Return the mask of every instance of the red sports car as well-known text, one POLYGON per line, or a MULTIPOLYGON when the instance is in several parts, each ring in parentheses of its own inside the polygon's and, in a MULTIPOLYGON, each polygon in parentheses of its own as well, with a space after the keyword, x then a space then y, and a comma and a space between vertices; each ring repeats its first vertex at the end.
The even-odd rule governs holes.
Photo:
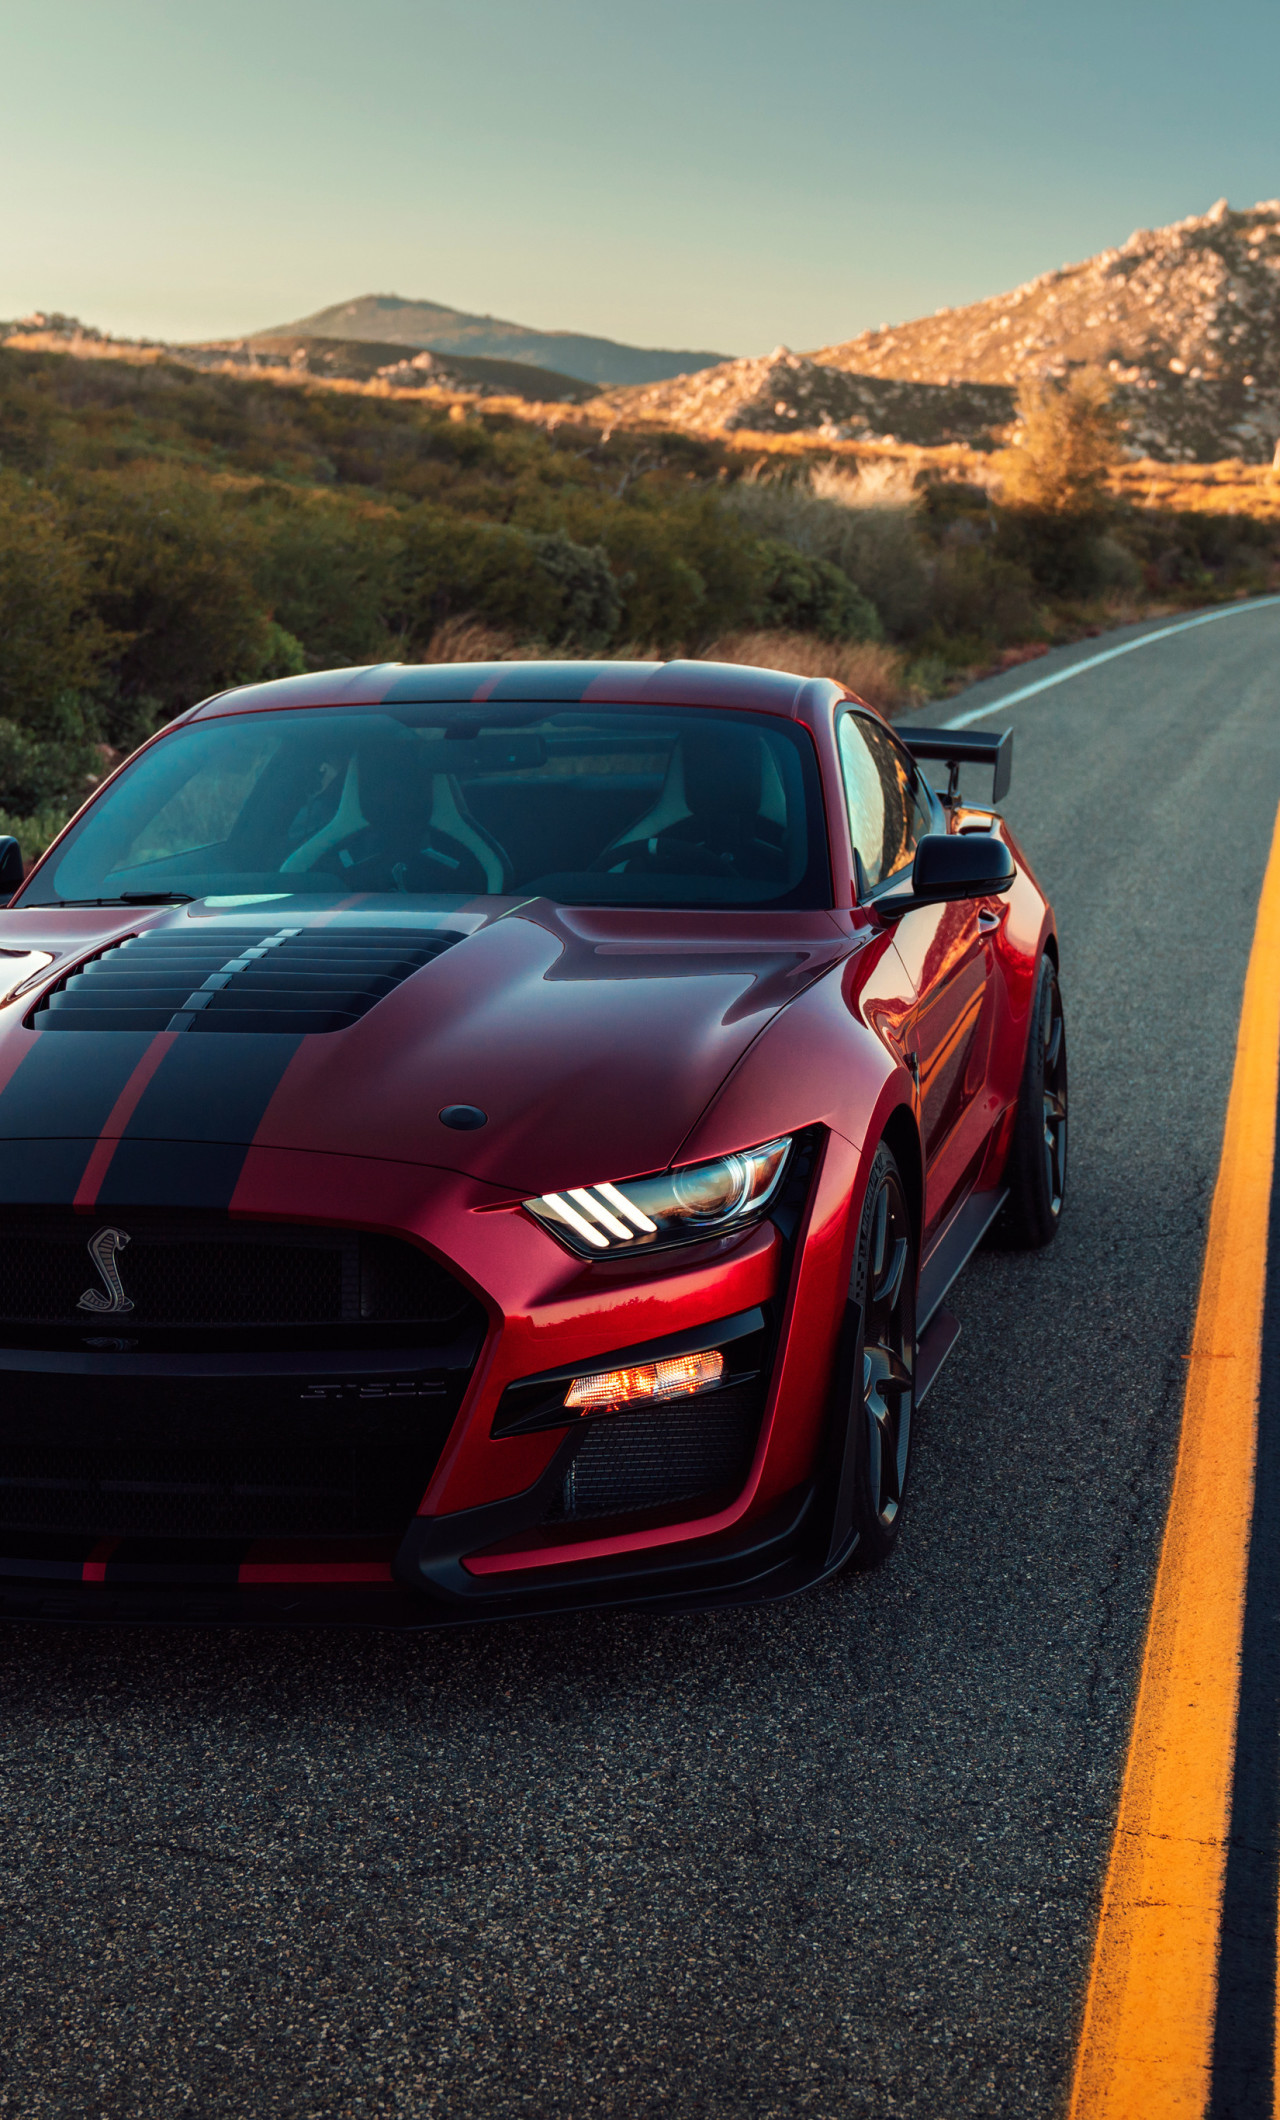
POLYGON ((898 1535, 914 1411, 957 1329, 940 1302, 974 1247, 998 1217, 1007 1242, 1041 1246, 1054 1235, 1065 1181, 1067 1079, 1053 914, 999 815, 960 802, 960 771, 976 762, 1007 786, 1010 737, 893 728, 836 684, 750 668, 681 661, 351 668, 236 690, 199 704, 147 744, 96 793, 23 883, 17 844, 1 842, 0 1090, 0 1610, 10 1616, 336 1618, 425 1625, 606 1604, 688 1606, 776 1596, 889 1554, 898 1535))

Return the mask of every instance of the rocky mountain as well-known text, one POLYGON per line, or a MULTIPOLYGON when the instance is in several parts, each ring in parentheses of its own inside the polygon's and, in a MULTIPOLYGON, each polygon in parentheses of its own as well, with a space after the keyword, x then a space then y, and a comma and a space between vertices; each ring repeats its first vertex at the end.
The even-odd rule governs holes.
POLYGON ((722 354, 706 351, 638 348, 604 338, 559 331, 542 331, 493 317, 470 314, 428 302, 412 301, 393 295, 369 295, 332 306, 296 322, 251 335, 248 344, 289 336, 318 337, 345 341, 368 340, 449 356, 480 357, 537 366, 601 387, 640 384, 691 373, 723 360, 722 354))
POLYGON ((116 339, 70 315, 39 312, 11 323, 0 323, 0 344, 33 351, 56 351, 84 358, 167 359, 209 372, 298 377, 309 376, 419 390, 425 387, 484 397, 522 398, 533 403, 579 403, 593 395, 592 384, 529 363, 470 356, 443 356, 393 343, 337 339, 301 334, 262 334, 254 339, 173 344, 161 341, 116 339))
POLYGON ((571 376, 521 361, 417 351, 402 344, 297 333, 259 334, 250 340, 176 349, 177 356, 198 365, 235 365, 365 382, 380 381, 399 388, 422 389, 425 385, 488 396, 518 397, 537 402, 577 402, 591 396, 593 386, 571 376))
POLYGON ((873 439, 932 445, 958 441, 984 447, 1013 417, 1013 390, 990 384, 944 384, 872 377, 845 371, 780 346, 767 356, 722 363, 693 377, 605 393, 595 400, 592 408, 619 421, 632 420, 701 432, 815 433, 820 440, 873 439))
POLYGON ((1139 230, 1120 247, 1039 277, 1007 294, 796 356, 783 348, 763 360, 729 362, 679 383, 609 393, 606 403, 613 414, 697 428, 816 433, 820 438, 878 436, 921 442, 963 440, 989 447, 1011 415, 1013 389, 1024 376, 1060 376, 1079 365, 1098 365, 1114 378, 1132 453, 1164 460, 1270 459, 1280 438, 1280 199, 1235 212, 1222 200, 1208 212, 1157 230, 1139 230))

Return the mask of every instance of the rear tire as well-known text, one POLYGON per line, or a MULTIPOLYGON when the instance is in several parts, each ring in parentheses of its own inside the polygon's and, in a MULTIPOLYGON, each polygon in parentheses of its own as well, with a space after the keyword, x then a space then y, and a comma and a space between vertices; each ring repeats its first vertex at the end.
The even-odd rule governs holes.
POLYGON ((902 1178, 892 1152, 882 1142, 873 1161, 860 1223, 850 1295, 861 1306, 862 1332, 853 1385, 854 1459, 853 1527, 858 1535, 851 1566, 867 1571, 887 1560, 897 1542, 909 1463, 914 1399, 917 1260, 914 1230, 902 1178))
POLYGON ((1043 956, 1037 977, 1023 1076, 1004 1180, 1009 1192, 998 1235, 1013 1248, 1040 1249, 1056 1236, 1065 1192, 1068 1124, 1068 1095, 1065 1027, 1056 966, 1048 955, 1043 956))

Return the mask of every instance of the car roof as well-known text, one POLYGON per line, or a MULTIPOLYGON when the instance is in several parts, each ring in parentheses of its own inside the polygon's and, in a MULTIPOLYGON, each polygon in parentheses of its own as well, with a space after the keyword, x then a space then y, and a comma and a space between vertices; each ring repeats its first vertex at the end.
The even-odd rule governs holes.
POLYGON ((744 709, 809 720, 850 695, 836 682, 752 666, 691 660, 643 661, 525 661, 412 665, 395 663, 331 670, 244 686, 215 695, 190 710, 183 720, 279 708, 439 702, 538 702, 595 705, 663 704, 744 709))

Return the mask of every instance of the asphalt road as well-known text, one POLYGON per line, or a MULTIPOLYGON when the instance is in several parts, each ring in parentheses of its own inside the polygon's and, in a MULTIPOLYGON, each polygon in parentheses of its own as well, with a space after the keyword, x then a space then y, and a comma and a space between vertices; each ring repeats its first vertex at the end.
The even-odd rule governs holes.
MULTIPOLYGON (((778 1607, 687 1618, 602 1617, 416 1637, 9 1629, 0 1636, 0 2111, 20 2115, 479 2115, 938 2116, 1058 2114, 1067 2085, 1176 1436, 1190 1327, 1253 917, 1280 790, 1280 608, 1240 613, 1106 664, 1012 709, 1017 755, 1008 812, 1060 913, 1075 1125, 1069 1204, 1058 1243, 1039 1257, 981 1253, 955 1292, 964 1336, 921 1416, 907 1524, 892 1566, 778 1607)), ((1096 641, 982 688, 952 712, 1100 651, 1096 641)))

